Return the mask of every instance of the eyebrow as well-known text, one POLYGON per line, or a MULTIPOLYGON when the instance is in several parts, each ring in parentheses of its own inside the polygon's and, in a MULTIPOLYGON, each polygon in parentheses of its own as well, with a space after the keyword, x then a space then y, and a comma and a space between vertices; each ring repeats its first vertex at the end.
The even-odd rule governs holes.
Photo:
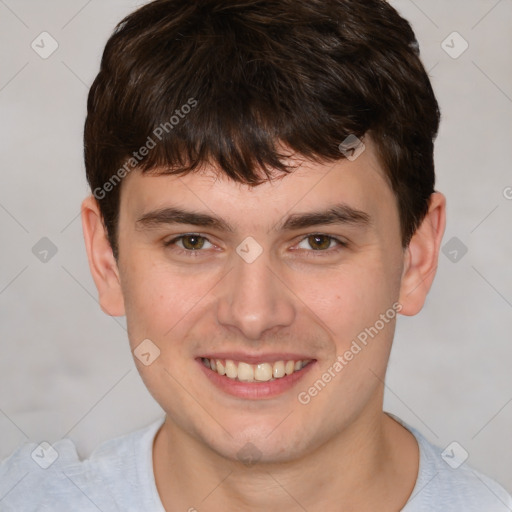
MULTIPOLYGON (((355 209, 344 203, 340 203, 325 210, 312 212, 292 214, 274 227, 274 231, 289 231, 312 227, 317 225, 344 224, 365 227, 371 223, 371 218, 366 212, 355 209)), ((181 208, 171 207, 166 207, 143 214, 136 222, 136 228, 140 230, 157 228, 163 225, 184 224, 207 228, 212 228, 222 231, 234 233, 236 229, 229 223, 223 219, 214 215, 186 210, 181 208)))

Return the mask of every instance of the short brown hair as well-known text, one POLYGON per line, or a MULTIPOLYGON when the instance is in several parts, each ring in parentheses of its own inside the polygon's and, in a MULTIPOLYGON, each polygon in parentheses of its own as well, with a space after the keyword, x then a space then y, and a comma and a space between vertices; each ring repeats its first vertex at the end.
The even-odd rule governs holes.
POLYGON ((130 169, 175 174, 189 173, 204 164, 215 166, 236 182, 256 185, 262 182, 261 171, 270 180, 274 171, 292 172, 284 162, 283 146, 313 161, 326 162, 344 158, 338 147, 346 137, 371 135, 397 200, 404 248, 428 211, 428 202, 435 185, 433 145, 439 125, 440 111, 427 74, 419 58, 418 45, 411 26, 385 0, 156 0, 143 6, 120 22, 106 44, 99 72, 89 92, 84 137, 85 167, 89 184, 97 198, 115 258, 118 254, 116 234, 121 184, 116 184, 130 169))

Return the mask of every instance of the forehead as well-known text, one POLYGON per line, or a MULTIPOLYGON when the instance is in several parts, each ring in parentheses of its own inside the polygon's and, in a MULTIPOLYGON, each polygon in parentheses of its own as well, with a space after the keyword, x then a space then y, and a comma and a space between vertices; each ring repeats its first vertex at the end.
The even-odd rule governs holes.
POLYGON ((121 212, 125 211, 133 218, 139 218, 148 211, 171 206, 189 208, 231 220, 229 224, 260 226, 264 224, 268 228, 284 216, 294 211, 312 211, 325 206, 343 203, 354 209, 366 212, 371 216, 379 215, 386 209, 396 209, 396 202, 385 173, 376 155, 375 149, 371 141, 365 141, 365 150, 356 160, 341 159, 335 162, 319 163, 297 157, 289 158, 293 169, 289 174, 281 174, 256 186, 252 186, 235 182, 217 169, 205 167, 182 176, 134 171, 124 179, 121 195, 121 212))

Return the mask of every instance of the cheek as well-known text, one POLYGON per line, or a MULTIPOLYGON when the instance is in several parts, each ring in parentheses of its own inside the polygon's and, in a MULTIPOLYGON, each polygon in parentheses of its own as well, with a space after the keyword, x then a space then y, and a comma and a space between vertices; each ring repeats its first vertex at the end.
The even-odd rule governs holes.
POLYGON ((187 269, 180 271, 167 265, 158 263, 146 264, 151 255, 147 254, 148 258, 138 258, 139 263, 135 262, 130 266, 122 277, 122 286, 125 303, 129 337, 132 345, 145 338, 153 339, 163 348, 169 345, 169 340, 173 340, 173 347, 175 347, 177 338, 176 334, 201 306, 203 300, 215 283, 215 277, 208 274, 197 276, 191 275, 191 271, 187 269))
POLYGON ((389 266, 383 264, 381 256, 376 253, 357 264, 342 266, 329 272, 303 278, 300 283, 296 283, 297 294, 309 308, 322 322, 336 338, 342 346, 348 343, 364 329, 373 325, 393 304, 397 300, 399 293, 399 273, 390 271, 389 266))
POLYGON ((129 336, 132 345, 141 338, 158 339, 172 327, 173 318, 182 314, 183 298, 179 292, 183 289, 178 282, 153 264, 144 263, 141 257, 125 267, 121 277, 126 313, 129 336))

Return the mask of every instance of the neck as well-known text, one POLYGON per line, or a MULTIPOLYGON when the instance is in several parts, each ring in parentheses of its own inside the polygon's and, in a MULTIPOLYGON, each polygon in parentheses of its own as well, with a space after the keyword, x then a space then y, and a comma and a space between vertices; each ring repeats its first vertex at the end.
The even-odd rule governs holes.
POLYGON ((339 509, 365 511, 379 510, 383 512, 401 510, 413 490, 419 466, 419 450, 413 435, 387 415, 380 412, 361 417, 315 450, 289 462, 246 465, 223 457, 166 419, 156 438, 153 449, 155 479, 162 502, 167 512, 196 509, 201 511, 238 510, 242 512, 295 510, 312 512, 339 509))

